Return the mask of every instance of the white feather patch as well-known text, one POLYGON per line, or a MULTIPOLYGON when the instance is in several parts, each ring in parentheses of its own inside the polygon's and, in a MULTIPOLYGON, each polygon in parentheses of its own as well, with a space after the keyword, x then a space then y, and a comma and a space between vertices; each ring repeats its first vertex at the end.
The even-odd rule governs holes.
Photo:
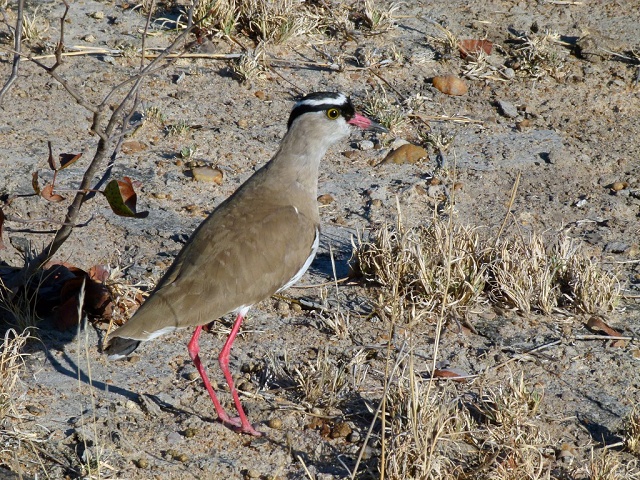
POLYGON ((314 241, 311 248, 311 252, 309 256, 300 270, 284 285, 275 293, 278 293, 287 289, 299 281, 299 280, 309 268, 315 256, 319 246, 319 231, 316 227, 314 241))

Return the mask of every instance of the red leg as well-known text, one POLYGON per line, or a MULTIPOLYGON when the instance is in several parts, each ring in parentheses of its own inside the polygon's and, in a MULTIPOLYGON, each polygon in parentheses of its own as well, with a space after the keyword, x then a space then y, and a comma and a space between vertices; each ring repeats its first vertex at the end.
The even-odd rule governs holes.
POLYGON ((229 360, 231 348, 240 328, 243 318, 242 314, 239 313, 235 321, 229 336, 224 345, 223 348, 218 357, 219 363, 229 387, 237 410, 239 415, 241 424, 239 430, 241 432, 261 437, 262 433, 255 430, 249 422, 243 409, 229 369, 229 360))
POLYGON ((222 407, 212 387, 199 357, 199 347, 198 340, 203 327, 198 325, 188 345, 188 351, 191 358, 198 371, 213 402, 215 409, 220 421, 224 424, 236 427, 242 426, 238 422, 234 422, 227 414, 222 407))

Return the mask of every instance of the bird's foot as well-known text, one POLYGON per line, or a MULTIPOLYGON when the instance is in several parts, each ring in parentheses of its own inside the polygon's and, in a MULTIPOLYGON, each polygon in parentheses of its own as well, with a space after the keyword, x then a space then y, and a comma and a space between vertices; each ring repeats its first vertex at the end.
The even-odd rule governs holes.
POLYGON ((224 425, 233 430, 239 433, 244 433, 250 435, 259 437, 264 435, 264 433, 257 431, 248 421, 244 425, 239 417, 227 417, 225 418, 220 418, 220 420, 224 425))

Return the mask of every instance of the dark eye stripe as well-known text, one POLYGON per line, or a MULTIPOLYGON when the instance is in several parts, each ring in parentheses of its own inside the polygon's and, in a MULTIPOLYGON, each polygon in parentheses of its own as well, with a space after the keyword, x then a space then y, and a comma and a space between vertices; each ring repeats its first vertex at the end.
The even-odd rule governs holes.
POLYGON ((306 113, 313 112, 325 111, 331 108, 336 108, 347 121, 351 119, 355 114, 355 110, 350 100, 342 94, 330 92, 315 92, 304 97, 296 104, 289 118, 287 128, 290 128, 295 119, 306 113))

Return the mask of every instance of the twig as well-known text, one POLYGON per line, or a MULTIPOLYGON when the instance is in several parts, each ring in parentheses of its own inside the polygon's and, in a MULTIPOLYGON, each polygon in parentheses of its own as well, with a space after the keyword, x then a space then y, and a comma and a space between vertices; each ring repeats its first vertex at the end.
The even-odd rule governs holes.
POLYGON ((481 120, 473 119, 465 116, 461 116, 453 115, 455 116, 443 115, 426 115, 419 113, 413 113, 409 114, 410 118, 416 118, 424 122, 433 121, 450 121, 458 123, 463 123, 482 124, 485 123, 481 120))
POLYGON ((590 334, 586 335, 576 335, 574 340, 618 340, 633 341, 638 339, 632 336, 613 336, 607 335, 590 334))
POLYGON ((533 348, 518 354, 490 368, 497 370, 518 359, 524 355, 526 355, 540 351, 551 347, 560 344, 563 340, 556 340, 533 348))
POLYGON ((0 106, 2 103, 3 97, 9 90, 11 86, 17 78, 21 56, 21 43, 23 26, 24 8, 25 0, 18 0, 18 8, 15 32, 14 35, 14 46, 15 54, 14 52, 12 71, 4 86, 0 92, 0 106))

